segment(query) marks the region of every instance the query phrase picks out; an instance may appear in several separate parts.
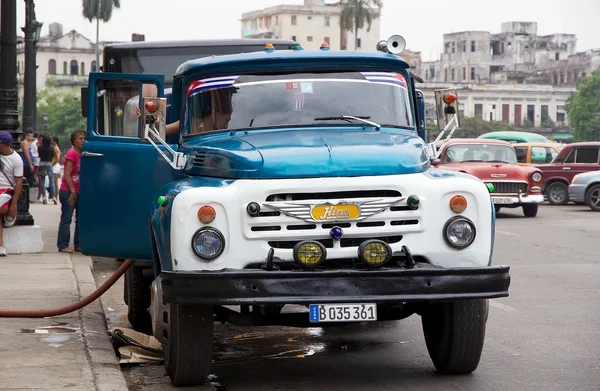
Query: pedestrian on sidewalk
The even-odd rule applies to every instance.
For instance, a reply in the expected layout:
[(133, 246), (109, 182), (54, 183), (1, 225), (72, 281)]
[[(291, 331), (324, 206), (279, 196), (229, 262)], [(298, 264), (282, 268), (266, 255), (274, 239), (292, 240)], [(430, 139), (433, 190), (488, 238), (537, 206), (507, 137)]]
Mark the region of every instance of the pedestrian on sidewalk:
[(13, 226), (16, 220), (18, 201), (22, 191), (23, 175), (23, 161), (20, 155), (14, 151), (11, 147), (13, 140), (11, 133), (7, 131), (0, 131), (0, 216), (2, 223), (0, 226), (0, 256), (5, 256), (7, 255), (3, 239), (3, 228)]
[(86, 140), (86, 132), (82, 130), (76, 130), (71, 133), (70, 138), (72, 147), (65, 155), (64, 173), (59, 193), (59, 199), (61, 203), (61, 217), (58, 232), (57, 243), (58, 251), (65, 253), (73, 253), (73, 249), (69, 248), (70, 240), (70, 228), (74, 212), (75, 214), (74, 250), (80, 253), (79, 240), (78, 207), (78, 197), (80, 181), (79, 179), (80, 171), (80, 163), (82, 148)]
[(21, 143), (21, 155), (23, 163), (24, 171), (24, 175), (31, 189), (35, 185), (34, 178), (35, 174), (34, 170), (34, 162), (33, 164), (34, 157), (31, 148), (31, 144), (33, 141), (33, 136), (31, 131), (25, 131)]
[(52, 144), (54, 151), (54, 155), (52, 159), (52, 166), (53, 178), (55, 185), (55, 196), (53, 200), (56, 205), (58, 201), (59, 180), (61, 169), (60, 159), (61, 157), (61, 152), (59, 140), (57, 136), (52, 136)]
[[(40, 135), (37, 131), (33, 133), (33, 138), (31, 142), (30, 149), (33, 156), (33, 162), (35, 177), (37, 181), (37, 186), (38, 190), (37, 195), (37, 201), (40, 201), (42, 195), (41, 190), (43, 186), (42, 181), (41, 183), (39, 172), (40, 160), (38, 148), (40, 144)], [(29, 186), (32, 187), (32, 185)]]
[(55, 183), (53, 175), (52, 160), (54, 156), (54, 148), (52, 145), (52, 141), (50, 137), (46, 135), (40, 135), (41, 144), (38, 147), (38, 151), (40, 159), (40, 166), (39, 170), (42, 193), (42, 199), (44, 204), (48, 204), (48, 198), (46, 188), (46, 178), (48, 178), (48, 186), (50, 195), (50, 199), (54, 200), (55, 204), (57, 204), (55, 197)]

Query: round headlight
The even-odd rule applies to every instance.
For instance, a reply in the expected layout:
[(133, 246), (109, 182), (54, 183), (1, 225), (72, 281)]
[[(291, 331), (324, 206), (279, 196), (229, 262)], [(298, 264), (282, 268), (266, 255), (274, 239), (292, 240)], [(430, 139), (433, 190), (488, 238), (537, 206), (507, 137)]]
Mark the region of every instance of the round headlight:
[(221, 232), (214, 228), (207, 227), (199, 230), (195, 233), (192, 239), (192, 247), (195, 253), (200, 257), (207, 260), (212, 260), (220, 256), (224, 249), (225, 241)]
[(445, 224), (443, 231), (444, 239), (449, 246), (456, 249), (462, 249), (466, 248), (472, 244), (476, 235), (475, 225), (468, 219), (462, 216), (458, 216), (451, 219)]
[(375, 267), (380, 267), (389, 261), (392, 257), (392, 250), (388, 244), (380, 240), (370, 240), (362, 243), (359, 247), (358, 252), (359, 258), (370, 266)]
[(540, 172), (534, 172), (532, 175), (532, 180), (535, 182), (540, 182), (542, 179), (542, 173)]
[(297, 244), (296, 245), (293, 250), (293, 254), (295, 261), (303, 266), (308, 268), (313, 267), (318, 265), (325, 260), (327, 252), (325, 246), (319, 242), (304, 241)]

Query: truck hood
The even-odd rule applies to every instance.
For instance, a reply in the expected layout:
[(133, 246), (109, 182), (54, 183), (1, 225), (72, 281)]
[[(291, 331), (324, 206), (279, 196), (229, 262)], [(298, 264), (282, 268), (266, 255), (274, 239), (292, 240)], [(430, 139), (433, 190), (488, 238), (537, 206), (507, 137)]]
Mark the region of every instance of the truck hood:
[(464, 172), (474, 176), (485, 181), (522, 180), (528, 180), (528, 176), (535, 171), (539, 171), (535, 167), (527, 166), (520, 166), (516, 164), (512, 164), (477, 162), (467, 162), (465, 163), (454, 163), (440, 164), (436, 167), (443, 169)]
[(377, 131), (360, 127), (336, 127), (320, 128), (309, 127), (305, 128), (257, 130), (209, 134), (186, 139), (179, 151), (189, 156), (185, 171), (188, 175), (197, 175), (236, 179), (247, 178), (264, 179), (287, 178), (329, 177), (344, 177), (420, 173), (428, 170), (430, 162), (427, 155), (425, 142), (413, 131), (385, 128)]

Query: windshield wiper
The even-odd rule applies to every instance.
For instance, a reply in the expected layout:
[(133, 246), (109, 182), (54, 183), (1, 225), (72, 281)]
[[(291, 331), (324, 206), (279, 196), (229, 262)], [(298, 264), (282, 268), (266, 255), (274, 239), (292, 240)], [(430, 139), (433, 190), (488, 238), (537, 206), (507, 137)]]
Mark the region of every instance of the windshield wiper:
[(339, 120), (344, 120), (350, 122), (353, 120), (356, 121), (362, 122), (370, 125), (376, 128), (376, 129), (380, 129), (381, 125), (377, 123), (370, 121), (367, 120), (371, 118), (370, 116), (357, 116), (347, 115), (343, 115), (341, 116), (321, 117), (313, 119), (316, 121)]

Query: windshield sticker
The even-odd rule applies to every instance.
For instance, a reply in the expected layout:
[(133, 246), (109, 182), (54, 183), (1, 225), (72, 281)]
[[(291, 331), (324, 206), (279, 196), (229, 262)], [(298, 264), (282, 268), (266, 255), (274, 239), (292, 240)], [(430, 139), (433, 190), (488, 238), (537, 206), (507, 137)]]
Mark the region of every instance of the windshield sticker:
[(302, 111), (304, 108), (304, 94), (300, 93), (294, 93), (293, 100), (293, 111)]
[(390, 84), (396, 85), (408, 90), (406, 78), (401, 74), (390, 72), (360, 72), (368, 81), (372, 82)]
[(285, 85), (286, 90), (291, 90), (295, 91), (300, 90), (300, 83), (296, 82), (287, 82)]
[(239, 77), (240, 76), (228, 76), (224, 77), (217, 77), (198, 80), (192, 82), (189, 86), (187, 91), (186, 98), (188, 98), (192, 95), (209, 89), (228, 87), (232, 86)]
[(312, 94), (313, 92), (313, 87), (312, 83), (308, 82), (304, 82), (302, 83), (301, 84), (301, 92), (303, 93)]

